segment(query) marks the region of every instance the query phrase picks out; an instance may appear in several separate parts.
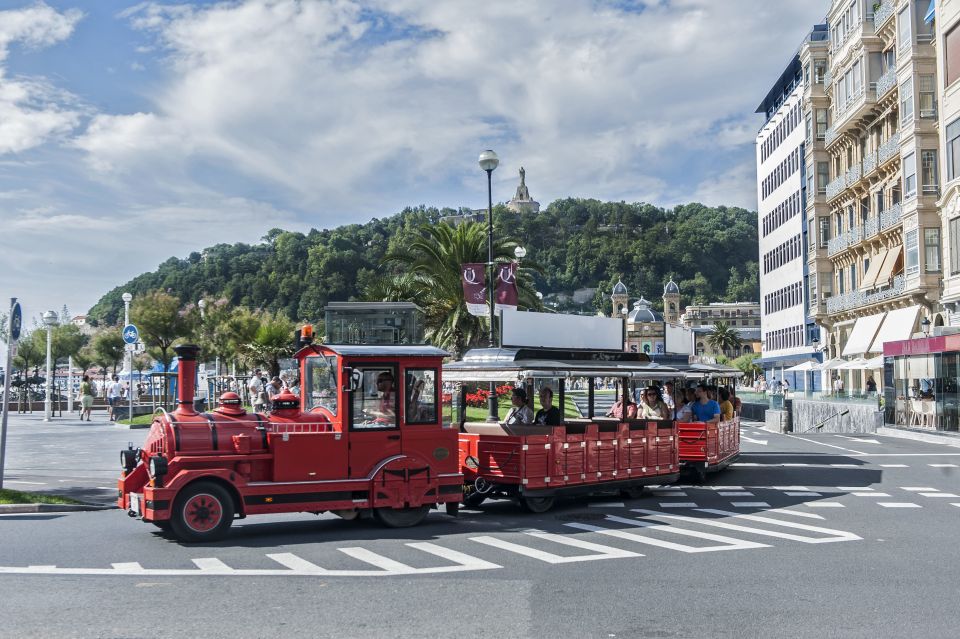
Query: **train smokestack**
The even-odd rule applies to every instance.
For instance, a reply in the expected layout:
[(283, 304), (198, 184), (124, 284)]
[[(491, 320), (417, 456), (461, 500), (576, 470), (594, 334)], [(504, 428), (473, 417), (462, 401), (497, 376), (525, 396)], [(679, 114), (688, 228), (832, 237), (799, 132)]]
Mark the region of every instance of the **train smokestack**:
[(198, 345), (187, 344), (174, 347), (178, 360), (177, 413), (191, 415), (196, 414), (194, 407), (196, 368), (196, 359), (200, 349)]

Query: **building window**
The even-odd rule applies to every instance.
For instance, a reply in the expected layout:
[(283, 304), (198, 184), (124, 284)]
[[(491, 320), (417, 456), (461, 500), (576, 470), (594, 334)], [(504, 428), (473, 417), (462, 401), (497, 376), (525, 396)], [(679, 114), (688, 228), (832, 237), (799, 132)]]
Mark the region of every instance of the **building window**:
[(912, 152), (903, 157), (904, 187), (904, 197), (908, 198), (916, 195), (916, 154)]
[(912, 78), (908, 78), (900, 87), (900, 107), (901, 125), (906, 125), (913, 121), (914, 117), (914, 104), (913, 85)]
[(955, 275), (960, 274), (960, 218), (955, 218), (949, 221), (949, 235), (950, 257), (950, 274)]
[(948, 181), (955, 179), (960, 173), (960, 118), (947, 125), (945, 138), (946, 142), (947, 174)]
[(819, 248), (826, 248), (830, 238), (830, 222), (829, 217), (823, 216), (818, 218), (819, 228)]
[(945, 36), (945, 87), (949, 86), (960, 77), (960, 24), (951, 29)]
[(922, 192), (925, 194), (934, 194), (938, 193), (939, 187), (937, 150), (921, 150), (921, 178)]
[(908, 5), (898, 13), (898, 48), (903, 49), (912, 45), (912, 36), (910, 16), (910, 6)]
[(826, 190), (829, 179), (829, 162), (822, 161), (817, 163), (817, 194), (826, 194)]
[(919, 75), (919, 105), (921, 118), (936, 118), (937, 113), (936, 108), (936, 84), (934, 75)]
[(814, 84), (823, 84), (827, 67), (826, 60), (814, 60)]
[(905, 273), (908, 275), (914, 275), (919, 273), (919, 229), (914, 229), (907, 232), (905, 236)]
[(816, 134), (818, 140), (824, 140), (828, 126), (828, 113), (826, 109), (815, 109), (817, 129)]
[(852, 291), (856, 290), (857, 284), (857, 272), (856, 265), (852, 264), (849, 268), (850, 273), (849, 278), (850, 276), (850, 290)]
[(940, 272), (941, 268), (940, 228), (928, 228), (924, 230), (924, 249), (925, 271), (929, 273), (933, 273)]

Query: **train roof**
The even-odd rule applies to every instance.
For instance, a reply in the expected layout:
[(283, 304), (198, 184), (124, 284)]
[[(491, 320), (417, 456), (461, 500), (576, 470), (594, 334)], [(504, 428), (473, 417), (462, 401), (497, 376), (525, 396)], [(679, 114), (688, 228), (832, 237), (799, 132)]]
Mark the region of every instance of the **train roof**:
[(500, 381), (519, 378), (593, 377), (617, 377), (648, 378), (652, 376), (671, 376), (675, 373), (680, 374), (677, 369), (652, 362), (646, 354), (623, 352), (580, 352), (544, 349), (523, 349), (488, 348), (470, 350), (461, 361), (444, 365), (444, 380), (449, 381)]
[(392, 344), (378, 345), (341, 345), (319, 344), (318, 347), (327, 349), (341, 355), (349, 356), (378, 357), (449, 357), (450, 353), (437, 347), (426, 345), (396, 345)]

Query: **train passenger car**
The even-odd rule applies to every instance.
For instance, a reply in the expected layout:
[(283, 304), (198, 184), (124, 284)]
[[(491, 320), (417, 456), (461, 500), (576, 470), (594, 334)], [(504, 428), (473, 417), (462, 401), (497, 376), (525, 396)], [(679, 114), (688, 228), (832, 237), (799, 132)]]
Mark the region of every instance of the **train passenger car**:
[[(509, 498), (517, 501), (527, 510), (538, 513), (549, 510), (557, 497), (617, 491), (636, 497), (646, 485), (671, 484), (679, 478), (679, 452), (676, 422), (668, 421), (595, 416), (595, 378), (617, 379), (619, 396), (623, 401), (629, 396), (631, 380), (659, 379), (675, 370), (651, 363), (645, 354), (617, 352), (581, 352), (499, 348), (471, 350), (461, 361), (444, 366), (444, 382), (459, 384), (459, 393), (449, 393), (458, 406), (461, 469), (464, 475), (466, 505), (478, 505), (488, 498)], [(532, 390), (537, 386), (550, 385), (557, 399), (555, 405), (562, 411), (560, 423), (548, 425), (505, 425), (495, 421), (468, 421), (465, 405), (466, 388), (490, 382), (508, 382)], [(569, 380), (581, 380), (586, 387), (586, 414), (564, 414)]]
[(679, 454), (681, 470), (691, 472), (697, 480), (703, 481), (708, 473), (717, 472), (727, 467), (740, 456), (740, 418), (735, 416), (733, 420), (710, 423), (698, 422), (678, 423)]
[(348, 520), (369, 512), (386, 526), (402, 527), (420, 524), (431, 507), (442, 504), (455, 515), (462, 493), (463, 478), (458, 467), (456, 430), (442, 427), (440, 407), (440, 369), (447, 352), (428, 346), (318, 346), (306, 343), (296, 355), (300, 365), (302, 398), (287, 393), (276, 397), (271, 416), (245, 412), (236, 394), (226, 393), (215, 411), (196, 413), (193, 403), (197, 346), (181, 346), (176, 349), (180, 359), (177, 410), (156, 415), (143, 448), (122, 451), (118, 506), (133, 516), (154, 524), (187, 541), (206, 541), (224, 537), (235, 518), (258, 514), (331, 511)]

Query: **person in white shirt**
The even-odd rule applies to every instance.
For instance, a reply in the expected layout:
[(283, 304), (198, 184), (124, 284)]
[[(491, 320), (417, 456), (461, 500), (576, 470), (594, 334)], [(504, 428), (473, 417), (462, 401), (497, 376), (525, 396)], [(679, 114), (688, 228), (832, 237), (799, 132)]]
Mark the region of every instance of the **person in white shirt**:
[(107, 396), (109, 417), (110, 421), (115, 421), (116, 417), (115, 410), (118, 403), (122, 395), (122, 386), (119, 381), (119, 377), (114, 374), (112, 383), (108, 387)]
[(254, 371), (252, 376), (246, 385), (249, 392), (251, 404), (255, 410), (260, 410), (260, 395), (263, 388), (263, 383), (261, 377), (261, 371), (257, 367)]
[(511, 400), (512, 406), (505, 419), (504, 423), (508, 425), (515, 425), (532, 424), (534, 420), (534, 415), (532, 410), (527, 404), (527, 400), (526, 391), (521, 388), (513, 388), (511, 395)]

